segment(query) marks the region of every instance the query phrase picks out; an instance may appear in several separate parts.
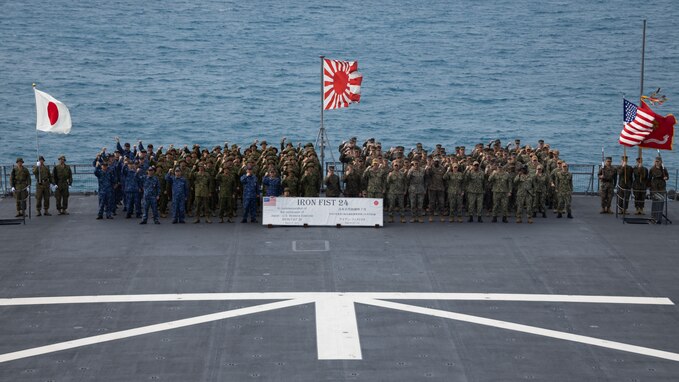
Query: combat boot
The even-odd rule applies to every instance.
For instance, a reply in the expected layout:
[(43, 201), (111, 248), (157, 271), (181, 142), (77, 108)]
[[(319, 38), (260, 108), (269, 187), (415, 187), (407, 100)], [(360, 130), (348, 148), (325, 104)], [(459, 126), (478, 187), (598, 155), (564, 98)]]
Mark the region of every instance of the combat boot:
[(147, 224), (147, 220), (145, 219), (139, 222), (140, 225), (144, 225)]
[(394, 223), (394, 219), (393, 215), (389, 215), (388, 220), (387, 222), (390, 223)]
[(503, 216), (502, 221), (504, 223), (508, 223), (508, 220), (506, 216)]
[(559, 212), (558, 211), (557, 218), (562, 218), (562, 214), (563, 213)]
[(470, 223), (473, 222), (473, 216), (470, 215), (468, 219), (469, 224)]
[(567, 218), (572, 219), (573, 219), (573, 217), (571, 211), (569, 210), (567, 214)]
[(542, 214), (542, 218), (546, 218), (546, 214), (543, 210)]
[(211, 224), (212, 222), (209, 218), (209, 214), (206, 214), (205, 221), (207, 224)]
[(430, 215), (428, 219), (428, 220), (431, 224), (433, 221), (433, 217)]
[(416, 217), (414, 216), (412, 216), (410, 220), (410, 223), (415, 223), (416, 221)]
[(606, 209), (604, 208), (602, 208), (600, 212), (600, 214), (605, 214), (606, 213)]
[(479, 215), (477, 218), (477, 222), (480, 223), (484, 222), (483, 221), (481, 216)]
[(532, 215), (533, 218), (535, 218), (537, 213), (535, 212), (533, 212)]
[(51, 216), (51, 212), (50, 214), (47, 210), (45, 210), (43, 215), (46, 216)]
[(460, 215), (460, 218), (459, 216), (457, 220), (458, 222), (459, 223), (463, 223), (463, 219)]
[(492, 221), (492, 223), (496, 223), (497, 221), (497, 216), (493, 216)]
[(39, 209), (36, 214), (36, 216), (42, 216), (42, 215)]
[(424, 218), (425, 217), (421, 216), (419, 218), (419, 223), (424, 223)]
[(613, 214), (613, 213), (610, 208), (609, 206), (606, 210), (606, 213), (609, 214)]
[(532, 224), (533, 222), (532, 217), (528, 217), (527, 222), (528, 224)]
[(219, 223), (224, 223), (224, 219), (225, 218), (221, 217)]
[(455, 217), (451, 215), (449, 218), (449, 222), (452, 223), (456, 222), (455, 221)]
[(193, 223), (196, 224), (200, 223), (200, 218), (199, 220), (198, 214), (196, 219), (195, 219)]
[(402, 223), (406, 223), (406, 220), (404, 216), (401, 216), (400, 218), (400, 222)]
[(516, 221), (517, 225), (518, 224), (522, 223), (522, 219), (521, 218), (517, 218)]
[(441, 222), (445, 222), (445, 217), (442, 215), (441, 214), (440, 221)]

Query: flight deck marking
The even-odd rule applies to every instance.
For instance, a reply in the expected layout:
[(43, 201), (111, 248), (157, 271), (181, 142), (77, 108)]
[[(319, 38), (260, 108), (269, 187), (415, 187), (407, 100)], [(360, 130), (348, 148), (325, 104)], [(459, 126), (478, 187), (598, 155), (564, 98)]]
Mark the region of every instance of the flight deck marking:
[(241, 316), (306, 304), (314, 303), (316, 311), (317, 352), (319, 360), (358, 360), (362, 358), (355, 308), (356, 303), (482, 325), (602, 347), (675, 361), (679, 361), (679, 354), (660, 350), (569, 333), (476, 316), (394, 302), (384, 300), (457, 300), (585, 303), (660, 305), (675, 305), (670, 299), (658, 297), (598, 296), (570, 295), (520, 294), (363, 292), (339, 293), (335, 292), (274, 292), (270, 293), (213, 293), (179, 294), (115, 295), (13, 298), (0, 299), (0, 306), (52, 305), (59, 304), (158, 302), (163, 301), (176, 301), (283, 300), (275, 302), (172, 321), (42, 346), (4, 354), (0, 354), (0, 363), (105, 342)]

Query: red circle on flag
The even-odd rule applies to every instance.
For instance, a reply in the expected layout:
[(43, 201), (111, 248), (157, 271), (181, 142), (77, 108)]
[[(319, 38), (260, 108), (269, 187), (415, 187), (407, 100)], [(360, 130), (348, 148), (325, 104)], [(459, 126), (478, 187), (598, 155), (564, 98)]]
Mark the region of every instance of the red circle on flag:
[(58, 108), (56, 104), (52, 102), (49, 102), (47, 106), (47, 111), (49, 120), (51, 125), (53, 125), (57, 122), (59, 117), (59, 113)]
[(378, 206), (379, 205), (379, 201), (376, 200), (373, 202), (375, 206)]
[(347, 73), (339, 71), (334, 73), (333, 80), (333, 88), (336, 94), (343, 95), (348, 86), (349, 78)]

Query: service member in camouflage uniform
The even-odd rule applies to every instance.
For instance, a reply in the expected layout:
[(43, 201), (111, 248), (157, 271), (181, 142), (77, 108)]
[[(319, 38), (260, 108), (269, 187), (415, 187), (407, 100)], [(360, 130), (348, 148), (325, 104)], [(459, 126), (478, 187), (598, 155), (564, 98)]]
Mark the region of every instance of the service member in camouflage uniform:
[(234, 216), (233, 212), (234, 210), (234, 196), (236, 192), (237, 184), (237, 180), (236, 173), (227, 165), (223, 167), (222, 172), (216, 176), (216, 183), (218, 187), (219, 199), (219, 213), (220, 223), (224, 223), (224, 217), (226, 214), (227, 222), (231, 223)]
[(66, 160), (66, 156), (62, 155), (58, 158), (59, 162), (53, 169), (52, 174), (52, 180), (56, 188), (55, 192), (56, 206), (59, 215), (67, 215), (69, 214), (67, 210), (68, 206), (69, 188), (72, 184), (73, 181), (71, 167), (65, 164)]
[(429, 213), (430, 211), (429, 221), (433, 222), (433, 216), (437, 216), (441, 213), (441, 221), (444, 221), (445, 207), (444, 208), (445, 196), (444, 194), (445, 188), (443, 177), (445, 173), (445, 168), (441, 165), (440, 160), (435, 158), (432, 165), (425, 168), (426, 182), (428, 190), (429, 204)]
[(616, 183), (617, 173), (616, 169), (612, 165), (612, 157), (606, 157), (604, 165), (599, 171), (598, 175), (600, 188), (601, 208), (600, 213), (613, 213), (610, 209), (614, 190)]
[(381, 167), (379, 159), (374, 159), (369, 167), (363, 172), (364, 191), (364, 195), (369, 198), (384, 198), (385, 186), (385, 180), (386, 176), (385, 172)]
[(345, 167), (345, 169), (342, 180), (345, 186), (344, 191), (344, 196), (349, 197), (360, 197), (362, 189), (362, 178), (360, 173), (356, 170), (352, 164), (350, 164)]
[(497, 222), (498, 215), (501, 215), (503, 224), (508, 222), (508, 207), (509, 197), (511, 196), (512, 184), (512, 180), (504, 167), (498, 167), (489, 177), (489, 182), (492, 186), (493, 197), (492, 220), (493, 223)]
[(334, 166), (328, 166), (328, 175), (324, 178), (323, 182), (326, 188), (325, 195), (327, 197), (339, 197), (341, 194), (340, 181), (339, 176), (335, 174), (335, 170)]
[(643, 166), (643, 159), (640, 157), (636, 159), (636, 165), (633, 170), (633, 185), (636, 215), (642, 215), (644, 212), (644, 207), (646, 196), (646, 191), (648, 187), (649, 181), (649, 173), (648, 169)]
[(36, 165), (33, 169), (33, 173), (36, 181), (36, 191), (35, 195), (36, 201), (37, 216), (41, 216), (41, 208), (44, 208), (44, 215), (48, 216), (52, 215), (48, 212), (50, 201), (50, 184), (52, 183), (51, 174), (48, 166), (45, 165), (45, 160), (43, 156), (40, 156)]
[(17, 212), (16, 217), (20, 217), (25, 215), (26, 203), (29, 193), (27, 189), (31, 186), (31, 180), (29, 171), (23, 166), (24, 162), (22, 158), (17, 158), (16, 165), (12, 170), (10, 177), (10, 186), (15, 199)]
[(571, 211), (571, 200), (573, 189), (573, 183), (572, 174), (568, 171), (568, 167), (567, 163), (563, 162), (561, 164), (561, 169), (554, 174), (554, 182), (552, 185), (556, 191), (558, 204), (557, 209), (557, 218), (561, 218), (564, 211), (568, 213), (567, 218), (573, 218)]
[(203, 214), (206, 223), (211, 223), (210, 216), (211, 212), (209, 208), (210, 190), (212, 186), (212, 178), (205, 170), (205, 166), (201, 163), (198, 164), (198, 172), (194, 173), (192, 176), (194, 187), (196, 213), (196, 217), (194, 223), (200, 223), (200, 218)]
[(113, 193), (113, 189), (115, 182), (115, 174), (109, 170), (107, 161), (98, 162), (99, 156), (95, 161), (95, 175), (98, 179), (98, 196), (99, 208), (96, 220), (102, 220), (105, 212), (107, 219), (113, 219), (112, 213), (113, 213), (112, 205)]
[(473, 222), (474, 215), (477, 215), (477, 220), (480, 224), (482, 221), (483, 201), (485, 181), (485, 173), (479, 169), (479, 162), (475, 161), (465, 175), (465, 181), (467, 201), (468, 222)]
[(456, 216), (459, 223), (463, 222), (463, 208), (464, 184), (464, 174), (459, 169), (459, 163), (454, 163), (448, 170), (444, 176), (444, 180), (446, 184), (447, 193), (449, 208), (449, 220), (451, 223), (455, 221)]
[(618, 211), (626, 215), (633, 187), (633, 176), (634, 168), (628, 165), (628, 157), (623, 155), (621, 159), (622, 161), (617, 170), (618, 186)]
[(168, 170), (168, 174), (165, 177), (165, 179), (171, 189), (172, 201), (171, 210), (173, 219), (171, 224), (178, 224), (176, 223), (185, 224), (185, 218), (186, 198), (189, 192), (189, 187), (188, 182), (182, 174), (182, 170), (179, 166), (174, 169), (174, 177), (171, 170)]
[(405, 173), (401, 170), (399, 161), (392, 165), (392, 171), (387, 176), (387, 197), (389, 205), (389, 223), (394, 223), (394, 211), (397, 211), (400, 215), (400, 219), (401, 223), (405, 223), (404, 208), (404, 200), (407, 188), (406, 177)]
[(522, 223), (523, 210), (525, 209), (528, 223), (532, 224), (533, 199), (534, 193), (534, 179), (528, 172), (528, 167), (523, 167), (518, 175), (513, 179), (517, 190), (516, 223)]
[(543, 218), (546, 218), (546, 202), (547, 192), (551, 182), (549, 177), (544, 173), (542, 165), (537, 165), (534, 177), (534, 187), (533, 209), (532, 216), (535, 217), (539, 212)]
[(413, 160), (411, 164), (412, 168), (408, 171), (407, 176), (408, 192), (410, 200), (411, 215), (411, 222), (419, 221), (420, 223), (424, 222), (423, 216), (424, 214), (423, 208), (424, 196), (426, 191), (425, 182), (425, 173), (419, 166), (419, 161)]
[(160, 195), (160, 183), (158, 179), (155, 175), (155, 166), (150, 166), (147, 170), (147, 174), (141, 177), (141, 181), (143, 185), (143, 214), (142, 221), (138, 224), (146, 224), (148, 219), (148, 213), (150, 207), (152, 209), (154, 224), (160, 224), (158, 206), (158, 202)]

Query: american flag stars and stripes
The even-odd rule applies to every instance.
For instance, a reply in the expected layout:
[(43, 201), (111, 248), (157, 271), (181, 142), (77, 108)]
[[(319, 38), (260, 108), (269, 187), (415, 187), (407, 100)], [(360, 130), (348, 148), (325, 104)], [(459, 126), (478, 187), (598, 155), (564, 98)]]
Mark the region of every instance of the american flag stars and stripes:
[(276, 197), (263, 197), (263, 206), (276, 206)]
[(358, 103), (360, 100), (360, 89), (362, 80), (362, 76), (358, 71), (358, 61), (343, 61), (323, 59), (323, 106), (324, 110), (334, 109), (348, 107), (350, 103)]
[(638, 107), (624, 98), (624, 122), (623, 129), (620, 134), (619, 141), (620, 144), (629, 147), (634, 146), (638, 146), (654, 129), (655, 114), (642, 100), (641, 107)]

